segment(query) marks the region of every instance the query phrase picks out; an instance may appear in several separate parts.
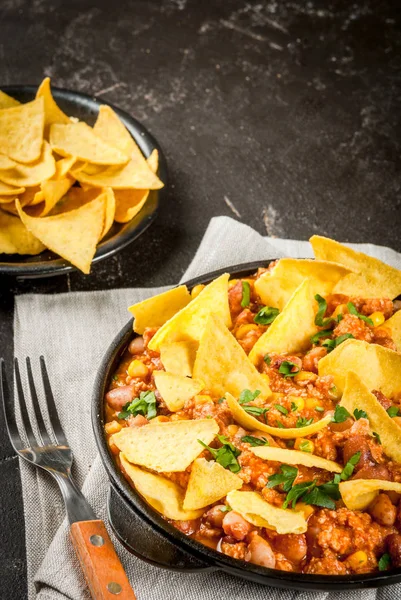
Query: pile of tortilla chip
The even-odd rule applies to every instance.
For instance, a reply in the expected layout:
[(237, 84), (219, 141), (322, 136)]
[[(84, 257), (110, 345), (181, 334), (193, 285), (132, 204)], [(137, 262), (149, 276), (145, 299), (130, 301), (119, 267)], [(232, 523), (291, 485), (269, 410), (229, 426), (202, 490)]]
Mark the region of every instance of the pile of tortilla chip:
[(114, 222), (125, 223), (134, 218), (143, 207), (151, 190), (160, 189), (164, 185), (157, 176), (158, 166), (157, 149), (146, 159), (130, 134), (112, 108), (106, 105), (101, 105), (94, 127), (68, 116), (58, 107), (52, 96), (49, 77), (39, 86), (34, 101), (23, 104), (0, 91), (0, 254), (36, 255), (47, 248), (64, 258), (83, 272), (88, 273), (99, 242), (106, 236)]

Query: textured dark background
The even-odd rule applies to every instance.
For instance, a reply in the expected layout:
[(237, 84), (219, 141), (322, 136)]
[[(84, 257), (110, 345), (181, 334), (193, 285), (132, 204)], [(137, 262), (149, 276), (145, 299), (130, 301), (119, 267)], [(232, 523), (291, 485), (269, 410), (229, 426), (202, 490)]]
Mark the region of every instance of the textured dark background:
[[(78, 274), (46, 281), (20, 283), (0, 277), (0, 353), (11, 359), (13, 294), (31, 291), (50, 293), (121, 286), (168, 284), (178, 281), (191, 259), (212, 215), (232, 215), (266, 235), (305, 239), (317, 232), (345, 241), (380, 243), (401, 250), (401, 166), (401, 30), (398, 3), (387, 0), (347, 1), (287, 0), (259, 2), (178, 0), (161, 1), (51, 0), (0, 0), (0, 84), (37, 84), (48, 74), (56, 86), (71, 88), (104, 98), (139, 118), (158, 139), (167, 155), (170, 172), (169, 197), (152, 229), (117, 256), (95, 266), (89, 278)], [(0, 600), (22, 600), (26, 597), (23, 520), (18, 467), (0, 423)]]

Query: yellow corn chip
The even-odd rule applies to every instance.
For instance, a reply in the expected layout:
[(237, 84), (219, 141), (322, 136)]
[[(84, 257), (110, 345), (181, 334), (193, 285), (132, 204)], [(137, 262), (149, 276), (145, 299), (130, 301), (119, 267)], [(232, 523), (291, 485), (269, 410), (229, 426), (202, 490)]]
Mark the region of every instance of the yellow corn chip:
[(157, 173), (159, 164), (159, 157), (158, 150), (156, 149), (155, 148), (147, 159), (147, 162), (149, 166), (154, 173)]
[[(382, 447), (385, 454), (397, 462), (401, 462), (401, 429), (389, 415), (376, 398), (363, 383), (356, 373), (349, 371), (347, 375), (345, 390), (342, 398), (340, 404), (346, 408), (350, 414), (354, 414), (355, 408), (366, 411), (369, 422), (372, 432), (376, 432), (380, 437)], [(398, 373), (400, 376), (401, 370)]]
[(304, 516), (302, 512), (289, 509), (285, 509), (279, 508), (265, 501), (259, 493), (248, 491), (233, 491), (228, 493), (227, 497), (227, 501), (233, 510), (237, 512), (246, 520), (256, 526), (275, 530), (280, 534), (299, 534), (304, 533), (307, 529), (307, 524)]
[(127, 190), (116, 190), (115, 193), (116, 205), (115, 220), (120, 223), (125, 223), (130, 221), (142, 209), (148, 198), (149, 194), (149, 190), (141, 190), (129, 189)]
[(186, 285), (182, 285), (147, 299), (131, 306), (127, 309), (132, 313), (134, 320), (133, 328), (135, 332), (142, 334), (147, 327), (160, 327), (177, 313), (190, 302), (191, 298)]
[(375, 258), (349, 248), (331, 239), (315, 235), (309, 239), (317, 259), (337, 262), (354, 271), (341, 279), (332, 292), (352, 296), (387, 298), (393, 299), (401, 294), (401, 271), (390, 266)]
[(267, 353), (272, 352), (281, 354), (302, 352), (311, 346), (310, 337), (316, 333), (317, 328), (314, 322), (317, 310), (317, 304), (309, 280), (305, 279), (295, 291), (281, 313), (276, 318), (270, 326), (254, 345), (249, 355), (249, 360), (255, 364), (259, 363)]
[[(94, 163), (98, 165), (121, 165), (127, 163), (127, 157), (118, 149), (106, 143), (94, 133), (92, 128), (82, 121), (77, 123), (61, 124), (53, 124), (50, 128), (50, 144), (53, 150), (62, 156), (72, 156), (78, 159)], [(108, 185), (103, 185), (99, 187), (105, 187)]]
[[(1, 198), (0, 202), (6, 202), (11, 201), (17, 197), (25, 192), (25, 187), (16, 187), (0, 181), (0, 196)], [(9, 199), (4, 198), (6, 197), (9, 198)]]
[(141, 469), (131, 464), (124, 455), (120, 452), (120, 458), (123, 469), (134, 485), (137, 490), (154, 509), (169, 519), (176, 520), (191, 520), (201, 517), (203, 510), (187, 510), (183, 509), (184, 492), (182, 488), (172, 481), (161, 476)]
[(115, 112), (110, 106), (102, 105), (101, 104), (96, 122), (93, 128), (94, 133), (102, 139), (106, 143), (117, 148), (128, 157), (130, 157), (136, 146), (136, 144), (133, 138)]
[(327, 415), (318, 421), (304, 427), (294, 428), (285, 428), (273, 427), (260, 421), (245, 411), (243, 407), (239, 403), (230, 393), (226, 393), (225, 395), (227, 403), (233, 415), (235, 421), (246, 429), (248, 430), (265, 432), (271, 435), (284, 439), (292, 439), (300, 437), (305, 437), (316, 433), (327, 426), (331, 421), (332, 415)]
[(42, 98), (39, 98), (34, 101), (10, 108), (0, 110), (0, 144), (1, 152), (12, 159), (22, 163), (30, 163), (39, 159), (42, 148), (44, 124), (44, 102)]
[(45, 216), (49, 214), (53, 208), (72, 186), (75, 181), (71, 176), (67, 175), (68, 169), (74, 162), (74, 158), (65, 158), (57, 161), (55, 174), (49, 179), (42, 182), (40, 186), (40, 192), (36, 193), (34, 198), (25, 212), (32, 216)]
[(140, 189), (145, 190), (162, 188), (164, 185), (152, 170), (143, 156), (138, 149), (138, 153), (134, 152), (131, 156), (131, 159), (121, 168), (109, 167), (99, 172), (93, 172), (86, 166), (80, 169), (74, 169), (73, 174), (79, 182), (99, 187), (111, 187), (114, 189)]
[(14, 161), (5, 155), (4, 154), (0, 154), (0, 170), (2, 171), (6, 170), (13, 169), (16, 165), (15, 161)]
[[(91, 262), (96, 251), (96, 246), (101, 234), (104, 222), (104, 198), (100, 197), (76, 210), (49, 217), (38, 218), (27, 215), (22, 209), (17, 200), (17, 207), (20, 218), (29, 231), (44, 243), (49, 249), (63, 257), (87, 275), (90, 271)], [(70, 240), (74, 240), (73, 245)]]
[(351, 371), (357, 374), (369, 390), (379, 390), (389, 398), (401, 394), (401, 354), (376, 344), (370, 344), (364, 341), (348, 339), (320, 360), (318, 364), (319, 376), (330, 375), (334, 376), (334, 383), (340, 393), (344, 391), (347, 373)]
[(401, 353), (401, 310), (398, 310), (394, 315), (383, 324), (383, 328), (384, 327), (390, 330), (392, 338), (396, 346), (397, 351)]
[(38, 161), (27, 164), (22, 164), (15, 162), (13, 167), (9, 169), (0, 171), (0, 180), (11, 185), (18, 187), (29, 187), (38, 186), (41, 182), (50, 178), (54, 175), (56, 169), (55, 162), (51, 149), (46, 140), (43, 144), (42, 152)]
[(255, 281), (255, 290), (261, 299), (263, 304), (267, 306), (276, 307), (282, 310), (293, 294), (303, 281), (306, 278), (310, 280), (312, 290), (314, 296), (317, 292), (324, 297), (331, 293), (334, 286), (339, 280), (351, 271), (344, 266), (331, 262), (306, 259), (300, 259), (284, 258), (279, 260), (273, 269), (265, 273)]
[(153, 375), (156, 387), (160, 393), (167, 407), (171, 412), (175, 412), (181, 410), (186, 402), (192, 398), (204, 388), (204, 382), (200, 380), (192, 379), (163, 371), (154, 371)]
[(165, 370), (178, 375), (191, 377), (198, 347), (198, 343), (193, 341), (185, 341), (181, 342), (173, 342), (160, 345), (160, 357)]
[(223, 320), (225, 325), (231, 326), (231, 318), (228, 300), (228, 284), (229, 274), (223, 274), (204, 288), (196, 298), (192, 299), (189, 303), (165, 323), (157, 332), (150, 342), (148, 347), (152, 350), (158, 350), (163, 343), (174, 341), (183, 341), (192, 340), (199, 341), (205, 330), (209, 315), (212, 313)]
[(20, 102), (8, 95), (4, 92), (0, 91), (0, 109), (6, 109), (18, 106), (20, 105)]
[(45, 247), (42, 243), (27, 230), (25, 226), (19, 218), (0, 211), (0, 254), (3, 253), (9, 254), (36, 255), (43, 251)]
[(48, 76), (42, 82), (38, 89), (36, 94), (36, 98), (43, 97), (44, 101), (45, 123), (46, 126), (49, 126), (54, 123), (68, 124), (71, 122), (69, 118), (58, 106), (54, 100), (51, 92), (50, 79)]
[(347, 508), (351, 510), (364, 510), (368, 507), (378, 494), (379, 491), (393, 491), (401, 495), (401, 483), (375, 479), (366, 480), (362, 479), (354, 479), (339, 483), (339, 487), (342, 499)]
[(183, 472), (204, 449), (198, 440), (208, 445), (214, 438), (220, 429), (215, 419), (199, 419), (197, 420), (187, 420), (151, 423), (139, 428), (126, 427), (112, 436), (113, 443), (122, 451), (130, 462), (158, 472)]
[(192, 467), (183, 505), (186, 510), (194, 510), (202, 508), (214, 503), (224, 497), (231, 491), (240, 489), (243, 484), (242, 479), (233, 473), (223, 467), (215, 461), (208, 461), (202, 457), (194, 461)]
[(274, 461), (291, 465), (302, 465), (308, 467), (314, 467), (337, 473), (341, 473), (343, 467), (339, 464), (333, 461), (325, 459), (319, 456), (305, 452), (268, 446), (261, 447), (251, 447), (250, 450), (257, 456), (263, 459), (263, 460)]
[(102, 240), (106, 235), (112, 226), (114, 221), (115, 212), (116, 206), (115, 197), (112, 188), (105, 188), (104, 192), (105, 194), (105, 217), (103, 230), (101, 236)]
[[(267, 377), (259, 373), (249, 360), (243, 349), (221, 320), (213, 313), (205, 324), (204, 332), (201, 338), (193, 370), (193, 377), (204, 380), (205, 388), (222, 397), (227, 391), (238, 396), (244, 388), (253, 391), (257, 390), (261, 392), (259, 398), (265, 398), (271, 395)], [(197, 300), (198, 296), (193, 302)]]

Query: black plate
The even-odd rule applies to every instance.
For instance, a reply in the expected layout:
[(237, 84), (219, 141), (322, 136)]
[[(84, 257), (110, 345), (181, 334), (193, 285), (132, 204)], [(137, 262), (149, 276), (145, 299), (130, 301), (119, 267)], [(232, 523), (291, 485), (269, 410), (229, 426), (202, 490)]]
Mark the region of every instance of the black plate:
[[(161, 515), (152, 509), (130, 485), (116, 466), (105, 440), (104, 431), (104, 397), (116, 368), (129, 343), (134, 336), (132, 319), (118, 334), (112, 342), (104, 357), (96, 376), (92, 401), (92, 426), (102, 461), (106, 469), (112, 485), (112, 491), (108, 502), (110, 522), (117, 536), (127, 549), (147, 562), (169, 569), (192, 572), (207, 569), (214, 570), (218, 569), (260, 584), (287, 589), (336, 591), (379, 587), (401, 582), (401, 568), (395, 569), (388, 573), (376, 573), (361, 575), (344, 575), (338, 576), (303, 574), (270, 569), (262, 567), (224, 555), (186, 536), (164, 520)], [(229, 271), (234, 278), (245, 277), (253, 273), (261, 266), (267, 266), (272, 260), (266, 260), (234, 266), (214, 272), (192, 280), (186, 283), (189, 289), (200, 283), (207, 283), (225, 272)]]
[[(146, 157), (156, 148), (159, 153), (159, 164), (158, 175), (165, 185), (161, 190), (152, 190), (143, 208), (131, 221), (125, 224), (114, 223), (107, 235), (98, 246), (97, 250), (92, 262), (97, 262), (113, 255), (133, 241), (146, 230), (156, 217), (159, 205), (164, 195), (168, 176), (166, 159), (159, 144), (147, 130), (134, 118), (127, 113), (107, 102), (98, 100), (88, 95), (59, 88), (52, 88), (53, 95), (58, 105), (67, 115), (75, 117), (93, 126), (101, 104), (110, 105), (118, 115)], [(47, 250), (36, 256), (0, 254), (0, 273), (25, 278), (37, 278), (64, 274), (77, 269), (68, 262), (51, 251)], [(20, 101), (24, 103), (34, 99), (37, 86), (0, 86), (1, 90)]]

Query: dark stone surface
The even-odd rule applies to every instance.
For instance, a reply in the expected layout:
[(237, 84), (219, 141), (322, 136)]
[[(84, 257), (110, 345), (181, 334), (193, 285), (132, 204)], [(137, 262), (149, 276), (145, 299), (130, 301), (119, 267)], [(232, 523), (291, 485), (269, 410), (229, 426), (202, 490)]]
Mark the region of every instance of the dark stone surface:
[[(32, 291), (48, 293), (125, 286), (176, 283), (189, 263), (211, 217), (222, 214), (234, 216), (265, 234), (305, 239), (317, 231), (344, 241), (380, 243), (401, 250), (400, 150), (401, 92), (401, 41), (399, 8), (389, 0), (360, 2), (303, 0), (258, 2), (177, 0), (164, 1), (4, 0), (0, 3), (0, 84), (39, 83), (45, 74), (51, 76), (55, 85), (79, 90), (107, 99), (139, 118), (163, 145), (169, 164), (171, 182), (167, 201), (155, 226), (118, 256), (95, 266), (90, 277), (77, 274), (52, 280), (21, 283), (0, 278), (0, 350), (10, 361), (12, 354), (12, 320), (13, 294)], [(0, 530), (1, 600), (22, 599), (26, 596), (24, 561), (24, 532), (19, 480), (15, 461), (0, 423)]]

